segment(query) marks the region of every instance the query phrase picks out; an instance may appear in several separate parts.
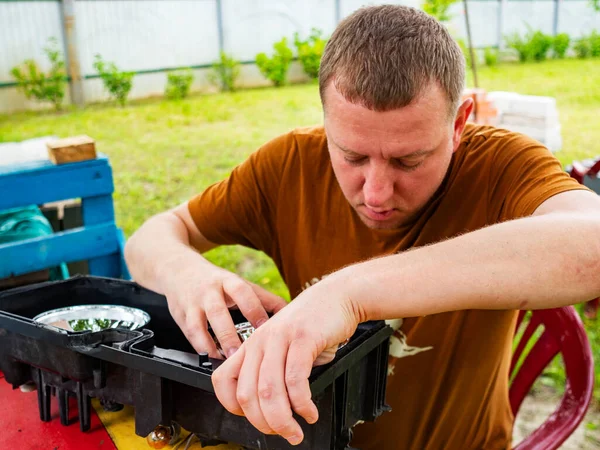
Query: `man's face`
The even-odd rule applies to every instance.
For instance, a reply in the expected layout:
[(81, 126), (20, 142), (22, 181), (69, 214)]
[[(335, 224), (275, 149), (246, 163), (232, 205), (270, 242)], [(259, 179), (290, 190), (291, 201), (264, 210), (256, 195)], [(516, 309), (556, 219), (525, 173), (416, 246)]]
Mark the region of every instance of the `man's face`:
[(325, 106), (325, 128), (330, 156), (334, 172), (344, 195), (364, 223), (372, 229), (391, 229), (399, 227), (420, 211), (440, 186), (448, 169), (452, 154), (458, 147), (465, 122), (472, 108), (471, 100), (465, 101), (459, 109), (456, 119), (450, 120), (448, 116), (448, 105), (444, 94), (437, 84), (432, 84), (421, 97), (401, 109), (383, 112), (377, 112), (349, 102), (338, 91), (331, 82), (324, 92)]

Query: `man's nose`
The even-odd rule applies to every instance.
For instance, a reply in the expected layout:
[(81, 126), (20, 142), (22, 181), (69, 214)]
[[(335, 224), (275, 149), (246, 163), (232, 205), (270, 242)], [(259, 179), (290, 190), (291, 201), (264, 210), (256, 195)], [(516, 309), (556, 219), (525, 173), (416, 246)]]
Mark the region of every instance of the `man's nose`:
[(384, 207), (391, 206), (387, 204), (393, 195), (394, 186), (394, 182), (389, 168), (383, 165), (373, 164), (368, 169), (365, 178), (365, 182), (363, 186), (363, 192), (365, 204), (370, 207)]

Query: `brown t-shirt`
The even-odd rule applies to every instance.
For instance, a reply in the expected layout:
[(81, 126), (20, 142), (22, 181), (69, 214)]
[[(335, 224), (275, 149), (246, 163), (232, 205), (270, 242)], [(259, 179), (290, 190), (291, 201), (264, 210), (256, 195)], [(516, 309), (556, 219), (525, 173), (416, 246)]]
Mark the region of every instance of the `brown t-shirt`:
[[(235, 169), (229, 178), (210, 187), (189, 202), (190, 213), (202, 234), (215, 244), (239, 244), (262, 250), (274, 260), (293, 297), (326, 275), (347, 265), (377, 256), (387, 255), (432, 243), (503, 221), (531, 215), (540, 204), (556, 193), (582, 188), (562, 170), (558, 161), (540, 144), (524, 136), (490, 127), (468, 125), (441, 187), (413, 221), (395, 230), (372, 230), (364, 225), (344, 197), (332, 170), (323, 127), (297, 129), (266, 144)], [(391, 340), (387, 387), (387, 402), (393, 409), (373, 422), (355, 426), (352, 445), (362, 450), (437, 449), (504, 449), (510, 447), (513, 419), (508, 398), (508, 380), (512, 338), (516, 311), (465, 310), (389, 322), (396, 331)]]

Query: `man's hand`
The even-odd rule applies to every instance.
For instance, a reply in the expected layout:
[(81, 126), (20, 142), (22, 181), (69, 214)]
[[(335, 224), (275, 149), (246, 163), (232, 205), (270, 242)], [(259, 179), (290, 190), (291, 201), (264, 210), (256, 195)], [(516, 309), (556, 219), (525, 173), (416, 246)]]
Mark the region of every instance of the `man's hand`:
[(357, 312), (338, 284), (323, 280), (305, 291), (288, 306), (259, 329), (243, 344), (239, 350), (213, 373), (212, 379), (216, 395), (225, 408), (234, 414), (243, 415), (260, 431), (266, 434), (280, 434), (293, 445), (299, 444), (303, 438), (302, 430), (292, 415), (294, 411), (311, 424), (318, 420), (318, 412), (312, 400), (308, 379), (315, 362), (323, 364), (331, 361), (336, 353), (331, 350), (353, 334), (360, 320)]
[(237, 306), (243, 315), (257, 328), (267, 321), (269, 313), (276, 313), (288, 304), (285, 300), (248, 281), (232, 273), (202, 261), (201, 267), (188, 267), (170, 279), (165, 289), (170, 313), (196, 351), (200, 352), (204, 351), (214, 358), (221, 358), (208, 328), (209, 323), (225, 354), (228, 358), (242, 345), (239, 338), (228, 308)]
[(275, 313), (287, 304), (283, 299), (211, 263), (200, 254), (218, 246), (201, 235), (190, 214), (187, 202), (172, 210), (152, 217), (129, 239), (125, 248), (125, 257), (133, 278), (142, 285), (166, 296), (170, 313), (197, 352), (207, 352), (214, 358), (221, 357), (208, 330), (210, 324), (224, 352), (228, 356), (234, 353), (241, 344), (229, 312), (227, 308), (237, 306), (245, 317), (257, 328), (268, 319), (267, 312)]

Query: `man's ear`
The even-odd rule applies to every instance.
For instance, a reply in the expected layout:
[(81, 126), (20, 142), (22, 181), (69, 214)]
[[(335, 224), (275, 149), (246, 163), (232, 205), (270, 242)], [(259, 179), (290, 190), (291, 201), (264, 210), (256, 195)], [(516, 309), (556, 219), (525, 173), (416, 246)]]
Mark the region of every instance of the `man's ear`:
[(473, 111), (474, 103), (472, 98), (466, 98), (459, 107), (456, 115), (454, 120), (453, 139), (453, 151), (457, 151), (459, 144), (460, 146), (461, 137), (467, 121)]

